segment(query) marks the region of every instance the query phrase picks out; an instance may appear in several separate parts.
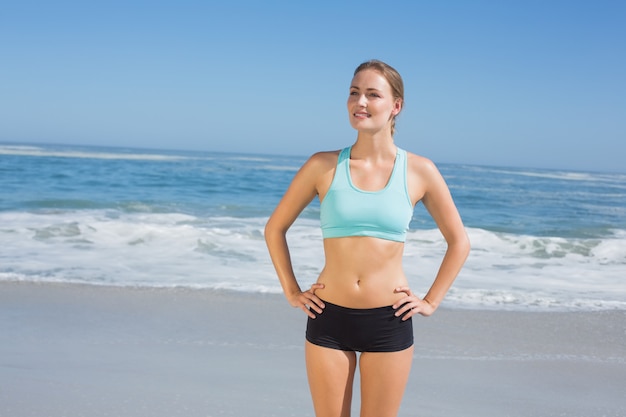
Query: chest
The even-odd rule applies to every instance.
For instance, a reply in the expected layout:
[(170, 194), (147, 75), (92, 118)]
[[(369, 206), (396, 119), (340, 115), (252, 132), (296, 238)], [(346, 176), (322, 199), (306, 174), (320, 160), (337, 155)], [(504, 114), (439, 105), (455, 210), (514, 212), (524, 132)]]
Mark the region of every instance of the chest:
[(350, 161), (348, 167), (348, 172), (353, 185), (360, 190), (374, 192), (384, 189), (388, 185), (392, 175), (394, 167), (393, 161), (387, 163), (373, 164), (360, 161)]

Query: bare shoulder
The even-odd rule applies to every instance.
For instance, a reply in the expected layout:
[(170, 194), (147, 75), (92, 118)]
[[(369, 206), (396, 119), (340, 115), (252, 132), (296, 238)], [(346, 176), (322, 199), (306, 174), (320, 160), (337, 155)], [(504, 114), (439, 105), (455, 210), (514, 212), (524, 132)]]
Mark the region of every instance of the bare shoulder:
[(323, 152), (318, 152), (310, 156), (300, 170), (302, 174), (317, 176), (323, 175), (334, 169), (337, 163), (338, 156), (340, 151), (321, 151)]
[(338, 156), (340, 152), (338, 149), (333, 151), (324, 151), (318, 152), (312, 155), (306, 163), (309, 164), (321, 167), (334, 167), (337, 162)]
[(437, 167), (433, 161), (423, 156), (408, 152), (407, 151), (408, 159), (408, 169), (409, 175), (423, 182), (429, 182), (432, 180), (437, 180), (441, 175)]
[(310, 156), (298, 171), (294, 179), (295, 182), (300, 183), (304, 182), (311, 184), (317, 184), (319, 180), (333, 170), (336, 165), (339, 151), (329, 151), (325, 152), (318, 152)]
[(322, 152), (317, 152), (310, 157), (297, 174), (296, 180), (301, 179), (315, 188), (316, 193), (319, 197), (321, 202), (324, 197), (332, 181), (337, 163), (338, 158), (340, 151), (324, 151)]
[(447, 186), (435, 163), (431, 160), (423, 156), (407, 152), (407, 182), (409, 193), (414, 204), (421, 200), (425, 202), (429, 195), (447, 192)]

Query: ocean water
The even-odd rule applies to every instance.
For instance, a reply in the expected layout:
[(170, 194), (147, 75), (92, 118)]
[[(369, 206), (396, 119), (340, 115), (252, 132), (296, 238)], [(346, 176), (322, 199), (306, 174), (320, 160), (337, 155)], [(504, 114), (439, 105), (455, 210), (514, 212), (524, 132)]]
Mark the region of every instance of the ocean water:
[[(167, 151), (46, 145), (29, 146), (0, 144), (0, 281), (56, 282), (122, 286), (209, 288), (258, 293), (281, 293), (264, 242), (262, 228), (305, 157)], [(472, 241), (472, 253), (444, 303), (447, 308), (478, 308), (520, 310), (591, 310), (626, 309), (626, 174), (560, 171), (444, 164), (438, 165), (449, 185)], [(433, 280), (446, 244), (422, 205), (417, 205), (405, 247), (405, 269), (414, 292), (423, 295)], [(313, 201), (288, 233), (296, 273), (303, 288), (314, 282), (323, 264), (321, 233), (319, 229), (319, 203)]]

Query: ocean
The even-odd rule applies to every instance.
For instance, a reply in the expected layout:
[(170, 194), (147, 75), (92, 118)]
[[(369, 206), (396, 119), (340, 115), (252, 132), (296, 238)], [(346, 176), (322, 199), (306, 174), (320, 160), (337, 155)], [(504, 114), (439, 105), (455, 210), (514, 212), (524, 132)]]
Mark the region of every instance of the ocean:
[[(306, 156), (283, 156), (49, 145), (20, 145), (0, 144), (0, 281), (16, 281), (163, 288), (211, 289), (263, 294), (282, 292), (264, 244), (262, 228)], [(559, 311), (626, 309), (626, 174), (546, 170), (447, 164), (438, 165), (451, 190), (472, 242), (472, 252), (443, 305), (448, 308)], [(424, 294), (432, 282), (446, 245), (423, 206), (417, 205), (407, 238), (404, 267), (414, 292)], [(323, 265), (322, 239), (319, 227), (319, 205), (316, 199), (303, 213), (288, 234), (296, 274), (303, 288), (314, 282)]]

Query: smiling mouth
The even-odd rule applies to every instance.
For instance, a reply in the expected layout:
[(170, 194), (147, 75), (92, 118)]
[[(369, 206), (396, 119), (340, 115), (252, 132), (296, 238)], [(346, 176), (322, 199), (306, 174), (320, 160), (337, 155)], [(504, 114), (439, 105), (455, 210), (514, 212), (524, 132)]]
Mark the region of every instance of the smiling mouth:
[(367, 113), (353, 113), (353, 117), (354, 116), (358, 118), (367, 118), (371, 117), (371, 115)]

